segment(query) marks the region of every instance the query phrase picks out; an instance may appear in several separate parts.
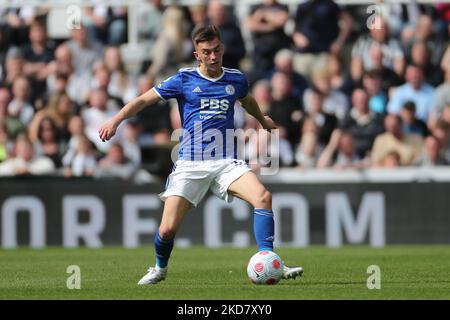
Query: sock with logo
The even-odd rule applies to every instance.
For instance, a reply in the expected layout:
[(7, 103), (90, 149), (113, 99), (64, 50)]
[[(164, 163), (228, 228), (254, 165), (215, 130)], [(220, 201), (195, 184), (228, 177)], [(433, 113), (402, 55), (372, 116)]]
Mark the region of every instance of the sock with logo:
[(156, 258), (156, 266), (163, 268), (167, 267), (171, 252), (173, 248), (174, 240), (175, 239), (163, 239), (159, 234), (159, 232), (157, 232), (154, 242)]
[(259, 251), (273, 251), (274, 231), (274, 221), (273, 214), (272, 210), (264, 209), (258, 209), (254, 208), (254, 233), (256, 241)]

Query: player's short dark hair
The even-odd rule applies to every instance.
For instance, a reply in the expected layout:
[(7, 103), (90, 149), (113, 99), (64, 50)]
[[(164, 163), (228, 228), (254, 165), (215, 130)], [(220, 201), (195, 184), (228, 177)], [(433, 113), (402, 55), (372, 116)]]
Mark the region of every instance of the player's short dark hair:
[(212, 25), (199, 25), (194, 28), (194, 29), (191, 37), (194, 44), (197, 45), (198, 43), (211, 41), (217, 38), (217, 39), (221, 40), (220, 33), (219, 29), (216, 26)]

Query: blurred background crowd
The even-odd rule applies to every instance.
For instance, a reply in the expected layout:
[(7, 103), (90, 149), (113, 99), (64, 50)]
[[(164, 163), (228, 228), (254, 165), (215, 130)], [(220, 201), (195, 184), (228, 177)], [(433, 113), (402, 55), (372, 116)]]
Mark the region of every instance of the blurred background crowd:
[[(257, 1), (244, 16), (238, 16), (236, 4), (213, 0), (187, 5), (166, 4), (163, 0), (144, 0), (133, 19), (144, 57), (137, 67), (129, 64), (122, 48), (129, 40), (129, 7), (108, 7), (101, 3), (82, 7), (81, 25), (71, 30), (68, 39), (52, 38), (48, 35), (48, 8), (32, 7), (0, 8), (0, 176), (35, 175), (54, 175), (66, 177), (109, 177), (148, 183), (164, 177), (171, 170), (170, 154), (172, 146), (171, 135), (181, 124), (176, 101), (163, 101), (142, 111), (139, 115), (121, 126), (113, 139), (106, 143), (99, 141), (98, 127), (128, 102), (183, 67), (195, 65), (190, 34), (196, 24), (211, 23), (219, 27), (225, 48), (224, 67), (241, 69), (248, 77), (251, 92), (265, 114), (270, 115), (280, 128), (278, 156), (282, 167), (307, 169), (312, 168), (358, 169), (377, 167), (450, 165), (450, 3), (432, 4), (375, 1), (378, 12), (368, 14), (367, 5), (339, 5), (332, 0), (301, 0), (294, 6), (273, 0)], [(235, 126), (244, 130), (257, 129), (259, 124), (236, 105)], [(251, 136), (246, 141), (248, 161), (266, 151), (260, 145), (260, 138)]]

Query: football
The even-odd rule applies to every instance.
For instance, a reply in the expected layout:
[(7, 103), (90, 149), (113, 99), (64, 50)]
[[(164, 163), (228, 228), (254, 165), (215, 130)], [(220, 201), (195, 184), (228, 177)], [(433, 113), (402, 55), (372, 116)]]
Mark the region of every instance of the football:
[(247, 265), (247, 272), (248, 276), (252, 283), (257, 284), (277, 284), (281, 280), (283, 273), (283, 263), (280, 258), (276, 253), (269, 251), (260, 251), (252, 256), (249, 261)]

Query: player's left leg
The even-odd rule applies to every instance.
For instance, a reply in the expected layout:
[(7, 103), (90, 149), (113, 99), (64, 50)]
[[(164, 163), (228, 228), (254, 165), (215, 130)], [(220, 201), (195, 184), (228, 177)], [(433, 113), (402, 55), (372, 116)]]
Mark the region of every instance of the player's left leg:
[[(260, 251), (268, 250), (269, 251), (273, 251), (274, 232), (274, 221), (272, 209), (272, 195), (264, 186), (253, 172), (249, 171), (244, 174), (228, 186), (228, 192), (235, 196), (244, 200), (251, 204), (254, 208), (254, 233), (257, 244)], [(303, 273), (303, 267), (290, 267), (284, 266), (284, 271), (283, 278), (287, 279), (299, 276)]]

